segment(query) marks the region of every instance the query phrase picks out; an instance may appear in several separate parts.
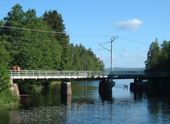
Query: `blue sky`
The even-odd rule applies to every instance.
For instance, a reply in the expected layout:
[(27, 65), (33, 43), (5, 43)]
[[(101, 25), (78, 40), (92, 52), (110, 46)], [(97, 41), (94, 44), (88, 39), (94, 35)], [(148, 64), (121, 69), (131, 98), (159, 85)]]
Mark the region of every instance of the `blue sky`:
[[(111, 36), (118, 36), (118, 37), (113, 44), (114, 67), (143, 67), (145, 66), (144, 62), (146, 59), (150, 43), (156, 39), (154, 38), (158, 38), (160, 43), (164, 40), (170, 40), (170, 32), (168, 31), (170, 27), (170, 14), (170, 0), (5, 0), (1, 1), (0, 14), (0, 19), (3, 19), (11, 9), (11, 7), (18, 3), (22, 6), (24, 11), (26, 11), (30, 8), (35, 10), (36, 8), (37, 16), (42, 16), (45, 10), (56, 10), (61, 13), (66, 27), (66, 31), (70, 36), (70, 42), (74, 44), (83, 44), (87, 48), (91, 48), (97, 56), (101, 58), (104, 62), (106, 67), (110, 67), (110, 52), (101, 49), (98, 43), (108, 42), (111, 40)], [(107, 44), (103, 46), (109, 49), (111, 45)]]

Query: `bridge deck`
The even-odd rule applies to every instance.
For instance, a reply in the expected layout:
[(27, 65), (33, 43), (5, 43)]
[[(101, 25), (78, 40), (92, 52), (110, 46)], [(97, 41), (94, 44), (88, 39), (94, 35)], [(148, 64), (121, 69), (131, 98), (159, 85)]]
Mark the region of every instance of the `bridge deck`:
[(10, 75), (12, 79), (17, 80), (33, 79), (40, 80), (38, 79), (59, 80), (78, 80), (87, 79), (98, 80), (110, 78), (117, 79), (124, 79), (142, 78), (146, 79), (151, 78), (164, 77), (168, 77), (166, 76), (170, 74), (169, 73), (165, 73), (161, 72), (157, 73), (146, 73), (143, 71), (117, 71), (111, 72), (93, 71), (63, 71), (45, 70), (22, 70), (19, 72), (10, 70)]

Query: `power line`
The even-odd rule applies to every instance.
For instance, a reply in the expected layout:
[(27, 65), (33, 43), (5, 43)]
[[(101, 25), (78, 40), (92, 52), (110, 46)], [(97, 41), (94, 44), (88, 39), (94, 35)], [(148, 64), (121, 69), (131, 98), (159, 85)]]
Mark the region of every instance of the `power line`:
[(65, 44), (67, 43), (63, 43), (62, 41), (57, 41), (56, 39), (52, 40), (44, 39), (37, 39), (33, 38), (35, 39), (31, 38), (22, 38), (11, 36), (2, 36), (2, 38), (13, 39), (21, 40), (32, 41), (44, 41), (49, 42), (54, 41), (55, 42), (56, 41), (60, 43), (58, 44)]
[(105, 47), (98, 43), (99, 46), (106, 50), (110, 52), (111, 50)]
[[(41, 30), (26, 28), (22, 28), (16, 27), (6, 26), (0, 25), (0, 28), (14, 29), (19, 30), (23, 30), (37, 32), (45, 33), (60, 34), (66, 34), (66, 32), (59, 32), (53, 31)], [(112, 37), (109, 35), (105, 35), (91, 34), (81, 34), (73, 33), (69, 33), (67, 34), (74, 35), (82, 37)]]
[(147, 43), (141, 41), (135, 40), (128, 38), (120, 36), (118, 37), (132, 42), (143, 44), (146, 45), (151, 45)]
[(112, 42), (103, 42), (101, 43), (99, 44), (101, 45), (110, 44)]
[(106, 35), (94, 34), (81, 34), (73, 33), (69, 33), (67, 34), (74, 35), (82, 37), (112, 37), (110, 35)]
[[(23, 30), (35, 32), (47, 33), (58, 34), (66, 34), (66, 32), (59, 32), (53, 31), (41, 30), (26, 28), (22, 28), (16, 27), (6, 26), (0, 25), (0, 28), (14, 29), (19, 30)], [(110, 35), (105, 35), (91, 34), (83, 34), (71, 33), (67, 33), (70, 35), (75, 35), (81, 37), (113, 37)], [(142, 44), (149, 45), (150, 45), (150, 44), (140, 41), (128, 38), (121, 36), (119, 36), (119, 38), (124, 39), (128, 41), (129, 41)]]
[(0, 25), (0, 27), (5, 28), (12, 29), (23, 30), (37, 32), (47, 33), (60, 34), (66, 34), (66, 32), (60, 32), (52, 31), (40, 30), (34, 29), (24, 28), (14, 27), (8, 26), (4, 26)]

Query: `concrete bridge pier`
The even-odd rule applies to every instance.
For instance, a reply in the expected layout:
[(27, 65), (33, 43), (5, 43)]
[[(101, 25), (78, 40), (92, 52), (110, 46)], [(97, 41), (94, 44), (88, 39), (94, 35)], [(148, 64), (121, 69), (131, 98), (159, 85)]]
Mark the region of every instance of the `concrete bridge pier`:
[(114, 79), (104, 79), (100, 81), (99, 84), (99, 94), (103, 97), (107, 96), (112, 95), (112, 88), (115, 84), (116, 83), (112, 80)]
[(132, 91), (136, 91), (137, 87), (137, 83), (141, 82), (140, 81), (138, 78), (134, 78), (134, 82), (131, 82), (130, 85), (130, 90)]
[(71, 87), (71, 83), (67, 81), (62, 81), (61, 86), (61, 99), (62, 103), (71, 104), (72, 91)]
[(134, 78), (134, 83), (138, 83), (142, 82), (142, 79), (138, 78)]
[(143, 91), (147, 88), (147, 84), (143, 82), (143, 79), (139, 78), (134, 78), (134, 82), (131, 82), (130, 85), (130, 90), (134, 92), (135, 91)]
[(71, 95), (72, 95), (71, 83), (67, 81), (62, 81), (61, 86), (61, 95), (68, 95), (66, 96)]

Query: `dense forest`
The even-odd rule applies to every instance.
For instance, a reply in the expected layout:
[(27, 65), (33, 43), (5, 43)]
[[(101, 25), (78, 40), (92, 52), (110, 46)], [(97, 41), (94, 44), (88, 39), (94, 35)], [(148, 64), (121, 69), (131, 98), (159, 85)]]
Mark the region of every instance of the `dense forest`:
[(168, 41), (164, 40), (161, 45), (159, 45), (158, 40), (157, 38), (155, 41), (151, 43), (150, 47), (148, 52), (147, 59), (145, 62), (146, 66), (146, 71), (159, 72), (169, 72), (170, 68), (170, 41)]
[[(23, 10), (21, 5), (17, 4), (7, 13), (7, 16), (0, 20), (0, 108), (5, 105), (12, 104), (16, 105), (19, 101), (16, 97), (10, 90), (11, 84), (9, 83), (10, 77), (8, 73), (8, 70), (12, 69), (13, 66), (19, 66), (23, 70), (77, 70), (84, 71), (88, 70), (95, 71), (104, 70), (104, 64), (93, 52), (90, 48), (86, 49), (82, 44), (74, 45), (69, 43), (69, 35), (66, 34), (66, 28), (63, 22), (64, 22), (62, 15), (55, 10), (45, 11), (41, 17), (37, 17), (35, 9), (28, 9), (25, 13)], [(30, 90), (36, 89), (36, 87), (41, 88), (44, 82), (46, 84), (50, 82), (46, 81), (42, 82), (40, 81), (14, 81), (19, 85), (20, 89), (20, 93), (30, 93)]]
[(102, 61), (93, 53), (91, 49), (87, 49), (82, 45), (74, 45), (69, 43), (69, 36), (65, 32), (66, 28), (63, 22), (64, 22), (62, 15), (55, 10), (51, 11), (45, 11), (41, 17), (37, 17), (36, 10), (30, 9), (24, 12), (21, 5), (17, 4), (11, 8), (13, 9), (8, 12), (7, 16), (2, 20), (0, 22), (0, 50), (1, 48), (0, 57), (0, 66), (2, 65), (8, 67), (6, 68), (11, 70), (12, 66), (20, 66), (24, 70), (28, 69), (39, 70), (39, 69), (44, 70), (104, 70), (104, 65)]

